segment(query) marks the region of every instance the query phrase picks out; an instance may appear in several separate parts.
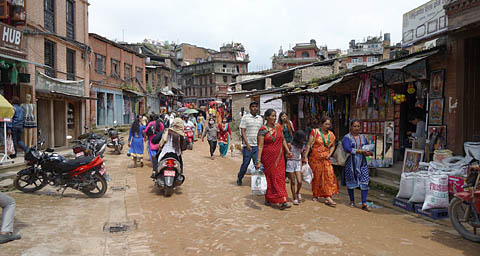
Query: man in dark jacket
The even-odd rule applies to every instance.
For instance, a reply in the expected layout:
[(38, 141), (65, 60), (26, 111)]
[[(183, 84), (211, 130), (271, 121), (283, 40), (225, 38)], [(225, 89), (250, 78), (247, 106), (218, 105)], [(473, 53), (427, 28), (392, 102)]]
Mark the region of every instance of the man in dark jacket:
[(11, 134), (14, 144), (15, 148), (15, 152), (14, 154), (9, 157), (14, 158), (15, 159), (18, 146), (25, 152), (27, 149), (24, 143), (21, 138), (23, 132), (24, 126), (24, 118), (25, 114), (23, 108), (19, 107), (20, 102), (19, 98), (17, 96), (13, 96), (12, 98), (12, 102), (14, 109), (14, 115), (12, 119), (12, 122), (8, 123), (7, 122), (8, 130), (8, 134)]

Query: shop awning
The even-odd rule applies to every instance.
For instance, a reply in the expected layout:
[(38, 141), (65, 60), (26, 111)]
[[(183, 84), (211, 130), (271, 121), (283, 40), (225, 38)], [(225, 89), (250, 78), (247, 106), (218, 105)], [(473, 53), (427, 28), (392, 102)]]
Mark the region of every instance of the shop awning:
[(49, 67), (43, 64), (39, 63), (24, 59), (11, 56), (3, 54), (0, 54), (0, 58), (3, 58), (12, 60), (20, 62), (28, 63), (32, 64), (36, 66), (43, 67)]
[(175, 96), (175, 94), (170, 90), (163, 90), (163, 89), (159, 92), (162, 94), (166, 96)]
[(336, 84), (340, 83), (343, 79), (345, 77), (341, 77), (337, 79), (324, 84), (322, 84), (314, 88), (312, 88), (304, 90), (304, 92), (318, 93), (327, 91), (328, 89)]
[(438, 51), (438, 50), (430, 52), (418, 56), (414, 56), (397, 62), (390, 63), (388, 64), (375, 66), (375, 69), (381, 69), (396, 70), (400, 70), (405, 68), (406, 67), (415, 63), (431, 56), (439, 52)]
[(142, 93), (135, 91), (127, 89), (121, 89), (124, 91), (128, 93), (133, 94), (139, 97), (143, 97), (144, 95)]
[(84, 95), (85, 90), (84, 85), (84, 80), (80, 80), (76, 81), (66, 80), (55, 78), (50, 77), (42, 73), (37, 71), (36, 74), (36, 83), (35, 85), (36, 91), (40, 92), (49, 93), (53, 93), (65, 96), (79, 98), (89, 98)]

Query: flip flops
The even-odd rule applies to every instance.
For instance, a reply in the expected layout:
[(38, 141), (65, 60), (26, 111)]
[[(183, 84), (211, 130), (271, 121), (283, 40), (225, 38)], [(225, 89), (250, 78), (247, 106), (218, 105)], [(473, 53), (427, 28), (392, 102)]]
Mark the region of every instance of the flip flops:
[(12, 241), (16, 240), (21, 239), (21, 236), (18, 234), (10, 234), (8, 235), (0, 235), (0, 244), (6, 243)]

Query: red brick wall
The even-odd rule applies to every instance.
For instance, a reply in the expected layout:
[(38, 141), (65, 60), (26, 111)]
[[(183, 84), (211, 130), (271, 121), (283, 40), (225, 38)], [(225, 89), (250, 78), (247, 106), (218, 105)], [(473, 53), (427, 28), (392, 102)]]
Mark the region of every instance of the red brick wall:
[(297, 50), (296, 51), (296, 58), (302, 58), (302, 53), (306, 51), (307, 52), (309, 53), (309, 57), (314, 57), (316, 56), (315, 51), (314, 49), (299, 49)]

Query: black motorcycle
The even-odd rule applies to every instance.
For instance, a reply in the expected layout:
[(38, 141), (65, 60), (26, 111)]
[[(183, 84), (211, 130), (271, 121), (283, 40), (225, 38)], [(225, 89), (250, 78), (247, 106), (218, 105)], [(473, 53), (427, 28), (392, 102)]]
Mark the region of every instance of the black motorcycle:
[(176, 154), (168, 153), (162, 159), (158, 160), (158, 170), (154, 170), (152, 177), (154, 181), (156, 186), (163, 190), (164, 196), (168, 197), (172, 195), (175, 187), (180, 186), (184, 183), (185, 179), (183, 173), (181, 164)]
[[(83, 156), (99, 156), (103, 158), (107, 145), (107, 139), (99, 134), (94, 133), (90, 131), (90, 132), (80, 135), (77, 140), (71, 142), (76, 144), (72, 148), (76, 157)], [(83, 127), (88, 130), (87, 126)]]
[(14, 187), (17, 189), (26, 193), (32, 193), (41, 189), (49, 184), (53, 186), (58, 187), (57, 191), (63, 190), (62, 195), (67, 188), (77, 189), (90, 197), (97, 198), (103, 196), (107, 190), (107, 181), (111, 180), (106, 172), (103, 160), (100, 156), (95, 157), (91, 156), (84, 156), (72, 160), (66, 159), (59, 154), (54, 152), (53, 149), (39, 150), (34, 146), (26, 151), (25, 157), (28, 167), (18, 172), (14, 180)]
[(111, 141), (107, 143), (107, 147), (109, 148), (113, 148), (115, 152), (119, 155), (120, 155), (124, 145), (125, 144), (124, 139), (123, 137), (119, 137), (119, 134), (117, 130), (116, 131), (117, 124), (116, 126), (116, 121), (114, 121), (114, 127), (109, 128), (105, 128), (105, 130), (104, 134), (109, 136), (110, 140)]

